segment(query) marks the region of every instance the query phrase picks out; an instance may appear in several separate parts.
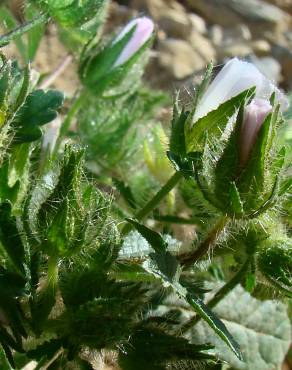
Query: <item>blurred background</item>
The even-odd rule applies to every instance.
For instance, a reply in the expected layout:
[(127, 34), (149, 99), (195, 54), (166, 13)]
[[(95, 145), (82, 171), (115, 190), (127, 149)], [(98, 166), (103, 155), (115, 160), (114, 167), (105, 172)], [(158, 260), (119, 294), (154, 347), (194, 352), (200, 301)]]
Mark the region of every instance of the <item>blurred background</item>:
[[(229, 58), (235, 56), (249, 60), (256, 64), (261, 71), (287, 91), (292, 89), (292, 0), (161, 0), (122, 0), (110, 2), (110, 9), (105, 31), (113, 31), (135, 16), (143, 14), (151, 16), (155, 21), (157, 29), (157, 35), (149, 65), (146, 71), (146, 79), (152, 86), (168, 90), (172, 90), (200, 78), (207, 63), (212, 60), (214, 64), (219, 66)], [(55, 27), (51, 24), (47, 29), (33, 64), (36, 69), (44, 71), (52, 71), (65, 61), (68, 52), (60, 42)], [(63, 90), (69, 95), (74, 91), (78, 82), (73, 61), (69, 59), (63, 72), (58, 79), (54, 82), (54, 86)], [(25, 0), (1, 1), (8, 4), (15, 16), (21, 21)], [(9, 56), (14, 56), (16, 52), (11, 46), (4, 51)]]

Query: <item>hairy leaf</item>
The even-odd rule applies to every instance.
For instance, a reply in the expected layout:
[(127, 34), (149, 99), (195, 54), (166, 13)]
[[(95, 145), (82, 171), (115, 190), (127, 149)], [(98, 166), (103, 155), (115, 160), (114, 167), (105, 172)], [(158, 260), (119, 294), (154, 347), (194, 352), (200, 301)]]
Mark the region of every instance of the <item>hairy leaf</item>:
[(225, 299), (218, 304), (214, 310), (221, 319), (238, 342), (242, 350), (243, 356), (243, 362), (238, 360), (226, 345), (213, 335), (209, 327), (205, 323), (199, 322), (193, 329), (188, 332), (193, 343), (203, 343), (207, 340), (214, 344), (219, 358), (228, 362), (235, 370), (264, 370), (279, 369), (290, 344), (291, 339), (290, 324), (285, 305), (271, 301), (258, 301), (250, 296), (241, 286), (237, 286)]

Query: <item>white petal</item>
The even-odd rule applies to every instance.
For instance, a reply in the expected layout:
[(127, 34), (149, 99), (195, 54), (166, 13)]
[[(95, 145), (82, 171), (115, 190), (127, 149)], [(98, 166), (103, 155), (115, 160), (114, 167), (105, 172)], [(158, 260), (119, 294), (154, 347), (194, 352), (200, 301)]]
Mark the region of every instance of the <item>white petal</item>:
[(254, 86), (256, 87), (256, 98), (264, 99), (268, 99), (275, 90), (276, 94), (276, 98), (282, 106), (282, 109), (285, 109), (287, 105), (284, 94), (281, 93), (278, 88), (271, 83), (253, 64), (234, 58), (228, 61), (212, 82), (203, 96), (200, 102), (194, 117), (194, 122), (216, 108), (221, 104), (244, 91)]

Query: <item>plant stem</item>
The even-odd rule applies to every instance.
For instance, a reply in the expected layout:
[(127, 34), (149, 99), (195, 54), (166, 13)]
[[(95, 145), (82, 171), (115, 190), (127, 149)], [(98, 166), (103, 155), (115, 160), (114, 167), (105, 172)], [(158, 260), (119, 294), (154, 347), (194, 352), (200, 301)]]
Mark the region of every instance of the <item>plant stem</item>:
[(70, 108), (65, 119), (62, 124), (57, 141), (54, 150), (55, 155), (57, 153), (60, 146), (63, 138), (67, 133), (70, 128), (72, 121), (79, 110), (86, 99), (87, 98), (87, 94), (83, 89), (79, 94)]
[(32, 29), (32, 28), (45, 22), (48, 21), (48, 17), (46, 14), (42, 14), (24, 24), (22, 24), (18, 27), (7, 33), (1, 36), (0, 37), (0, 47), (2, 47), (6, 45), (11, 41), (17, 37), (20, 36), (25, 33)]
[(67, 55), (66, 57), (48, 77), (40, 84), (39, 88), (42, 89), (46, 89), (53, 84), (56, 79), (63, 73), (72, 61), (73, 60), (73, 56), (71, 55)]
[(214, 227), (209, 233), (199, 246), (195, 251), (187, 252), (183, 254), (181, 254), (178, 258), (182, 266), (187, 267), (188, 267), (196, 262), (202, 257), (207, 254), (215, 243), (219, 235), (224, 229), (229, 221), (229, 220), (228, 216), (224, 215), (218, 221)]
[[(220, 288), (214, 296), (207, 304), (208, 308), (212, 309), (214, 307), (230, 292), (232, 291), (237, 284), (239, 284), (247, 272), (250, 265), (251, 259), (249, 256), (246, 261), (242, 266), (238, 272), (225, 284)], [(193, 317), (183, 325), (180, 329), (180, 333), (184, 333), (190, 329), (193, 326), (198, 323), (201, 318), (199, 315), (197, 315)]]
[[(181, 172), (175, 172), (174, 174), (166, 183), (156, 194), (139, 212), (134, 215), (134, 218), (139, 221), (140, 221), (154, 209), (160, 202), (176, 185), (183, 176)], [(128, 233), (132, 228), (132, 224), (127, 223), (122, 230), (122, 234), (124, 235)]]

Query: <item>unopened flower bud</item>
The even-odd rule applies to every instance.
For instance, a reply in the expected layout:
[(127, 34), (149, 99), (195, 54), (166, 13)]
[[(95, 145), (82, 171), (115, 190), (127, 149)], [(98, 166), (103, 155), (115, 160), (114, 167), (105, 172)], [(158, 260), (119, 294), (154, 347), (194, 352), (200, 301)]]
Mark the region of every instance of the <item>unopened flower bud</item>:
[(127, 24), (114, 40), (113, 44), (119, 41), (129, 32), (135, 27), (135, 29), (130, 39), (117, 59), (112, 67), (116, 67), (125, 63), (149, 40), (152, 35), (154, 28), (153, 21), (149, 18), (145, 17), (141, 17), (132, 20)]
[(244, 91), (255, 86), (256, 88), (256, 98), (268, 100), (273, 93), (275, 93), (276, 102), (281, 103), (281, 109), (284, 110), (288, 108), (288, 101), (284, 94), (270, 81), (252, 64), (235, 58), (228, 61), (209, 86), (204, 94), (194, 115), (194, 122), (203, 117), (223, 103)]
[(240, 140), (240, 162), (242, 166), (247, 162), (253, 146), (256, 140), (259, 131), (265, 119), (272, 109), (271, 103), (267, 100), (261, 99), (254, 99), (250, 104), (245, 107), (244, 116), (244, 120), (241, 133)]

